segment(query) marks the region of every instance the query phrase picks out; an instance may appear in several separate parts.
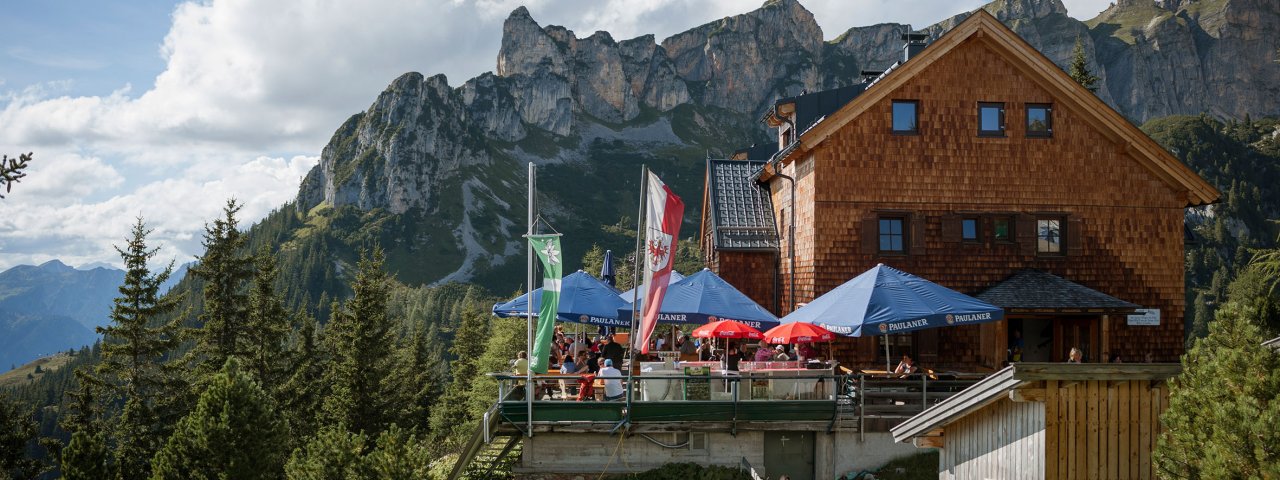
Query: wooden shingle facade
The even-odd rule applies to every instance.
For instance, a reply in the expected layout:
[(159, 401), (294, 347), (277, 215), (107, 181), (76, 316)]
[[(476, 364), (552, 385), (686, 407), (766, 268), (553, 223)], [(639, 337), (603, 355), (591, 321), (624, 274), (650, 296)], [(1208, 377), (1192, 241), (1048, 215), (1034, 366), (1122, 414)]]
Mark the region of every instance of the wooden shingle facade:
[[(781, 130), (779, 149), (753, 178), (769, 190), (777, 234), (776, 278), (770, 289), (734, 283), (739, 289), (775, 293), (780, 316), (881, 262), (971, 295), (979, 295), (1026, 271), (1038, 272), (1098, 294), (1071, 298), (1113, 299), (1082, 303), (1064, 300), (1035, 309), (1007, 308), (1007, 321), (918, 332), (889, 340), (898, 351), (913, 352), (926, 367), (998, 369), (1018, 350), (1027, 360), (1062, 361), (1071, 347), (1084, 348), (1087, 361), (1176, 361), (1183, 351), (1184, 279), (1184, 208), (1218, 201), (1218, 192), (988, 13), (980, 10), (919, 54), (894, 66), (838, 109), (799, 126), (803, 101), (781, 104), (769, 121)], [(881, 338), (860, 338), (839, 342), (836, 357), (853, 366), (883, 364)], [(712, 268), (725, 278), (746, 278), (737, 269), (739, 253), (704, 242)], [(1127, 318), (1139, 308), (1159, 310), (1158, 325), (1131, 325)], [(1053, 297), (1053, 291), (1023, 287), (1023, 295)], [(768, 307), (775, 299), (752, 296)]]

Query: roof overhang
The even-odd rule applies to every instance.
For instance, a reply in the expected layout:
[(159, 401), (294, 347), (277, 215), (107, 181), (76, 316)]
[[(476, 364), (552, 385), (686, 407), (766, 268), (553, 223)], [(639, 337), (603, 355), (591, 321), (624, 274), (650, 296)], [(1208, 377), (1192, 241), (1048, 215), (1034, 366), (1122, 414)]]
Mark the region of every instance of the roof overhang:
[(1007, 367), (894, 427), (890, 430), (895, 442), (905, 442), (919, 437), (936, 436), (946, 426), (967, 415), (1008, 396), (1018, 388), (1035, 382), (1047, 380), (1072, 381), (1131, 381), (1140, 380), (1163, 381), (1182, 372), (1182, 366), (1176, 363), (1162, 364), (1086, 363), (1082, 364), (1062, 363), (1016, 363)]
[(782, 152), (775, 158), (783, 164), (796, 160), (823, 143), (846, 124), (856, 118), (952, 50), (971, 41), (983, 42), (1042, 87), (1056, 94), (1056, 99), (1081, 111), (1081, 118), (1111, 140), (1121, 152), (1130, 155), (1149, 171), (1185, 197), (1185, 206), (1205, 205), (1218, 202), (1221, 193), (1094, 94), (1077, 83), (1059, 67), (985, 10), (978, 9), (960, 24), (945, 34), (917, 56), (886, 74), (861, 95), (817, 125), (801, 134), (795, 148)]

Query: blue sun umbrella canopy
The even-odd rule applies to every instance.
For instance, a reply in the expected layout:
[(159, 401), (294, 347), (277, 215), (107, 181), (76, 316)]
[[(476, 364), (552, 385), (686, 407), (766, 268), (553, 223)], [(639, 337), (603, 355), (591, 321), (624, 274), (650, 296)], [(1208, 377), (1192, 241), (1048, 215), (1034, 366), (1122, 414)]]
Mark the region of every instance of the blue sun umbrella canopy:
[(930, 328), (990, 322), (1004, 319), (1004, 313), (1001, 308), (886, 265), (880, 264), (819, 297), (783, 318), (781, 323), (804, 322), (816, 324), (838, 334), (854, 337), (900, 333)]
[[(705, 269), (673, 284), (668, 287), (659, 312), (659, 323), (672, 324), (704, 324), (720, 320), (735, 320), (763, 331), (779, 325), (778, 318), (709, 270)], [(630, 319), (632, 306), (628, 305), (619, 314), (620, 319)]]
[[(643, 285), (640, 286), (642, 287), (634, 288), (618, 295), (624, 301), (630, 303), (634, 302), (638, 295), (640, 299), (643, 299), (647, 293), (647, 288)], [(668, 286), (673, 285), (686, 278), (686, 277), (678, 272), (673, 270), (670, 275)]]
[[(559, 306), (557, 313), (557, 321), (609, 326), (629, 326), (629, 320), (620, 320), (618, 316), (619, 309), (628, 308), (628, 303), (619, 298), (617, 290), (583, 271), (580, 270), (562, 278)], [(533, 299), (533, 315), (538, 316), (537, 306), (541, 304), (542, 289), (538, 288), (531, 292), (504, 303), (495, 304), (492, 310), (493, 314), (500, 317), (522, 317), (527, 314), (529, 297)]]

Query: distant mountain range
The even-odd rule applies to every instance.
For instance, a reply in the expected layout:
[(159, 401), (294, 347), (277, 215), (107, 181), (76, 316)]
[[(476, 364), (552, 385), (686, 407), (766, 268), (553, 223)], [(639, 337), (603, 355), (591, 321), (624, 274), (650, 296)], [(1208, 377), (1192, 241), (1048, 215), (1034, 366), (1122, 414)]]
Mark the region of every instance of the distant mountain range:
[[(42, 356), (94, 343), (98, 338), (94, 328), (107, 324), (112, 303), (124, 278), (124, 270), (99, 266), (94, 268), (76, 269), (55, 259), (38, 266), (20, 265), (0, 273), (0, 370), (8, 370), (11, 366), (20, 365)], [(185, 274), (187, 265), (183, 265), (162, 288), (165, 292)]]

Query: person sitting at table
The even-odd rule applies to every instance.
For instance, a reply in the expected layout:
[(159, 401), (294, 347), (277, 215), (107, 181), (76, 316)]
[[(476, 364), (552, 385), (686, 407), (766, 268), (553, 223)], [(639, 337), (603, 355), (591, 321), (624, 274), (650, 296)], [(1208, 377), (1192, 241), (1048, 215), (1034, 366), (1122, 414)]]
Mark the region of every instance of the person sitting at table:
[(905, 378), (917, 372), (918, 369), (913, 360), (909, 354), (904, 354), (901, 361), (895, 369), (893, 375), (899, 378)]
[(784, 345), (777, 345), (775, 349), (777, 353), (774, 355), (773, 360), (778, 361), (790, 361), (790, 357), (787, 353)]
[(528, 375), (528, 363), (527, 354), (525, 351), (521, 351), (517, 354), (517, 358), (513, 362), (513, 371), (515, 375), (520, 376)]
[(711, 355), (711, 351), (710, 342), (704, 342), (697, 348), (697, 356), (699, 361), (710, 361)]
[(597, 374), (600, 369), (600, 354), (597, 352), (589, 352), (587, 359), (585, 363), (587, 368), (588, 373), (593, 374)]
[(690, 361), (699, 361), (698, 347), (695, 344), (694, 340), (686, 335), (682, 334), (678, 342), (679, 348), (679, 357), (681, 362)]
[(735, 372), (739, 370), (739, 363), (742, 358), (736, 347), (730, 346), (726, 355), (726, 370)]
[(767, 344), (765, 341), (761, 340), (757, 349), (754, 356), (754, 361), (760, 362), (769, 361), (773, 356), (773, 352), (769, 349)]
[(614, 362), (610, 359), (604, 359), (604, 367), (600, 371), (597, 377), (604, 379), (605, 397), (605, 401), (613, 401), (622, 399), (625, 393), (622, 383), (622, 374), (618, 369), (614, 368)]
[(816, 359), (818, 355), (816, 349), (814, 349), (812, 345), (808, 343), (800, 344), (800, 345), (797, 349), (799, 360), (805, 361), (812, 360)]
[(574, 358), (572, 354), (568, 354), (563, 357), (560, 368), (560, 373), (565, 374), (572, 374), (577, 372), (577, 368), (574, 362)]

